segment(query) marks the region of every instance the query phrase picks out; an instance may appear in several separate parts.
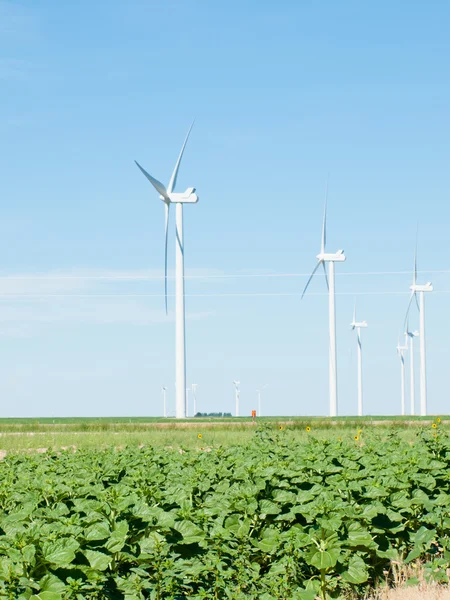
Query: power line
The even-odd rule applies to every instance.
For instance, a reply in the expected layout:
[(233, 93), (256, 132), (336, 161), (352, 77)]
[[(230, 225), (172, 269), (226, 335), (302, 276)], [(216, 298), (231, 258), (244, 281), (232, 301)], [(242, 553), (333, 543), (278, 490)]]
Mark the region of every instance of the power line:
[[(29, 280), (82, 280), (115, 281), (141, 281), (164, 280), (164, 275), (0, 275), (0, 281)], [(185, 275), (185, 279), (229, 279), (274, 278), (294, 278), (309, 277), (311, 273), (259, 273), (221, 274)], [(411, 270), (406, 271), (377, 271), (355, 272), (342, 272), (336, 273), (337, 277), (346, 276), (376, 276), (399, 275), (411, 275)], [(425, 274), (450, 274), (450, 269), (434, 270), (419, 270), (418, 273)], [(167, 279), (174, 279), (174, 275), (169, 275)]]
[[(91, 293), (85, 294), (16, 294), (12, 293), (10, 294), (0, 294), (0, 299), (5, 299), (10, 298), (14, 299), (21, 298), (163, 298), (165, 294), (95, 294)], [(219, 293), (197, 294), (185, 294), (185, 297), (197, 298), (206, 297), (297, 297), (301, 298), (302, 293), (271, 293), (257, 292), (255, 293)], [(409, 296), (411, 292), (405, 291), (366, 291), (362, 292), (334, 292), (339, 296), (381, 296), (394, 295)], [(309, 296), (328, 296), (328, 292), (315, 292), (307, 294)], [(432, 294), (450, 294), (450, 290), (434, 290)], [(169, 294), (168, 297), (175, 297), (175, 294)]]

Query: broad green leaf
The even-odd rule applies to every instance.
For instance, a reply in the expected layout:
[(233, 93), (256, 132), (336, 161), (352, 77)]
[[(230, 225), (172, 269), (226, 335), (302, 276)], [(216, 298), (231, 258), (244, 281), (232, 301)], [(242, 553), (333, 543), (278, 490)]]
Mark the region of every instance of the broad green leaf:
[(353, 584), (360, 584), (365, 582), (368, 578), (368, 574), (366, 566), (362, 558), (358, 556), (354, 556), (350, 558), (348, 567), (346, 571), (342, 574), (342, 578), (346, 581)]
[(74, 560), (76, 552), (79, 548), (79, 544), (76, 540), (69, 538), (62, 538), (52, 542), (48, 542), (43, 545), (43, 557), (47, 562), (59, 567), (68, 566)]
[(89, 550), (84, 550), (84, 554), (88, 560), (91, 568), (101, 571), (103, 571), (107, 569), (111, 561), (112, 557), (101, 552), (87, 549)]

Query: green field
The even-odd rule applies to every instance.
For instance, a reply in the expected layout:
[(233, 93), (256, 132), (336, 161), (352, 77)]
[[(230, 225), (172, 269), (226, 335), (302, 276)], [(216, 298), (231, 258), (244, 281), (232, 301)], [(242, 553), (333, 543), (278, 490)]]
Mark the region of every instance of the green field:
[[(450, 440), (444, 420), (376, 424), (341, 420), (335, 426), (326, 420), (267, 420), (256, 425), (199, 423), (184, 429), (153, 422), (87, 421), (38, 424), (53, 431), (2, 431), (1, 444), (10, 439), (53, 439), (53, 446), (39, 452), (10, 450), (0, 463), (0, 597), (17, 600), (81, 600), (85, 598), (120, 600), (172, 600), (209, 598), (266, 600), (330, 598), (361, 598), (402, 564), (419, 562), (426, 578), (446, 584), (450, 560)], [(79, 445), (62, 451), (59, 442), (66, 441), (75, 435)], [(31, 423), (2, 423), (1, 428), (27, 426)], [(86, 432), (67, 429), (87, 425)]]
[[(198, 446), (198, 433), (202, 434), (203, 446), (237, 445), (248, 442), (253, 436), (256, 429), (263, 424), (276, 430), (280, 426), (289, 431), (294, 439), (300, 442), (306, 441), (310, 435), (305, 429), (310, 426), (312, 434), (321, 439), (352, 439), (358, 430), (397, 431), (403, 438), (411, 438), (418, 432), (432, 423), (432, 417), (374, 417), (368, 418), (342, 417), (330, 419), (319, 417), (306, 418), (296, 417), (270, 417), (257, 419), (254, 424), (250, 418), (199, 418), (180, 421), (172, 419), (138, 417), (136, 418), (84, 418), (0, 419), (0, 453), (65, 448), (70, 447), (74, 449), (99, 449), (113, 446), (117, 448), (145, 446), (194, 448)], [(446, 417), (441, 417), (441, 428), (450, 427), (450, 420)]]

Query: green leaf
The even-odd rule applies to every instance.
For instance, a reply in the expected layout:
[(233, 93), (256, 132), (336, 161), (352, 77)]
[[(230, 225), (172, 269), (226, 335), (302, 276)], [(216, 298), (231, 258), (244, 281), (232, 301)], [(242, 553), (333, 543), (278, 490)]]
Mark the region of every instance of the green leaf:
[(62, 596), (60, 593), (48, 591), (43, 591), (45, 592), (41, 592), (37, 595), (30, 596), (30, 600), (62, 600)]
[(342, 574), (342, 578), (346, 581), (353, 584), (360, 584), (366, 582), (368, 578), (368, 572), (365, 564), (362, 558), (358, 556), (354, 556), (350, 558), (348, 569)]
[(112, 553), (120, 552), (125, 544), (126, 539), (128, 532), (129, 527), (127, 521), (121, 521), (116, 524), (115, 528), (105, 545), (106, 548)]
[(84, 550), (84, 554), (89, 562), (91, 568), (96, 570), (103, 571), (107, 569), (111, 561), (112, 557), (101, 552), (87, 549), (89, 550)]
[(59, 567), (68, 566), (74, 560), (77, 549), (78, 550), (79, 546), (78, 542), (71, 538), (62, 538), (55, 541), (45, 543), (43, 546), (43, 557), (47, 562)]
[(205, 537), (204, 531), (190, 521), (186, 520), (181, 521), (175, 521), (173, 528), (181, 534), (183, 539), (180, 543), (184, 544), (188, 544), (197, 543), (203, 541)]

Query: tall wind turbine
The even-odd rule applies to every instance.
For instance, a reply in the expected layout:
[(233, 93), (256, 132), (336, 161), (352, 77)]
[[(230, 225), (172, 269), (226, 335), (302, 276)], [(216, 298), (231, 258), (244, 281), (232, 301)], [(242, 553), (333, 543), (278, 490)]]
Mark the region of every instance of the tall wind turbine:
[(176, 266), (175, 270), (176, 304), (176, 406), (176, 418), (186, 418), (186, 353), (185, 330), (185, 303), (184, 280), (184, 250), (183, 227), (183, 204), (190, 204), (198, 202), (198, 198), (193, 187), (187, 188), (185, 192), (179, 193), (174, 192), (181, 160), (193, 125), (193, 122), (189, 129), (183, 144), (167, 188), (159, 181), (153, 177), (135, 161), (138, 167), (159, 194), (160, 200), (164, 201), (165, 211), (165, 301), (166, 315), (168, 310), (167, 301), (167, 260), (168, 238), (169, 210), (172, 203), (176, 203)]
[[(327, 209), (328, 183), (327, 181), (325, 202), (322, 228), (321, 247), (320, 252), (317, 256), (318, 262), (306, 284), (301, 298), (303, 298), (313, 277), (320, 266), (322, 266), (325, 276), (329, 292), (329, 390), (329, 401), (330, 407), (329, 412), (332, 417), (337, 415), (337, 370), (336, 347), (336, 325), (335, 302), (335, 262), (343, 262), (347, 259), (344, 255), (343, 250), (338, 250), (335, 254), (326, 253), (326, 227)], [(328, 278), (326, 268), (325, 263), (328, 263)]]
[[(427, 393), (426, 370), (426, 355), (425, 332), (425, 305), (424, 294), (433, 291), (433, 287), (430, 281), (421, 285), (417, 284), (417, 244), (414, 259), (413, 284), (410, 286), (411, 294), (406, 314), (405, 322), (407, 322), (412, 302), (414, 298), (419, 309), (420, 321), (419, 333), (420, 335), (420, 413), (423, 417), (427, 415)], [(419, 302), (417, 302), (417, 295), (419, 295)]]
[(165, 419), (167, 416), (166, 397), (166, 395), (167, 387), (163, 386), (162, 385), (161, 389), (163, 397), (163, 415)]
[(355, 303), (352, 323), (351, 324), (352, 330), (356, 330), (357, 337), (357, 341), (358, 365), (358, 416), (363, 416), (363, 396), (362, 373), (362, 355), (361, 332), (361, 328), (366, 328), (368, 325), (366, 321), (357, 322), (356, 319), (356, 303)]
[(195, 417), (197, 413), (197, 403), (196, 392), (198, 385), (199, 384), (194, 383), (190, 385), (192, 386), (191, 387), (193, 395), (193, 416)]
[(266, 388), (268, 384), (266, 384), (261, 386), (255, 391), (257, 391), (258, 401), (258, 409), (257, 416), (260, 417), (262, 416), (261, 407), (261, 391)]
[(404, 353), (408, 350), (407, 339), (405, 335), (405, 342), (404, 346), (400, 346), (400, 338), (398, 341), (397, 348), (397, 353), (399, 357), (400, 361), (401, 371), (401, 414), (403, 417), (406, 413), (405, 392), (405, 364)]
[(235, 390), (235, 416), (237, 417), (241, 416), (239, 414), (239, 410), (240, 390), (240, 381), (233, 381), (233, 383)]

